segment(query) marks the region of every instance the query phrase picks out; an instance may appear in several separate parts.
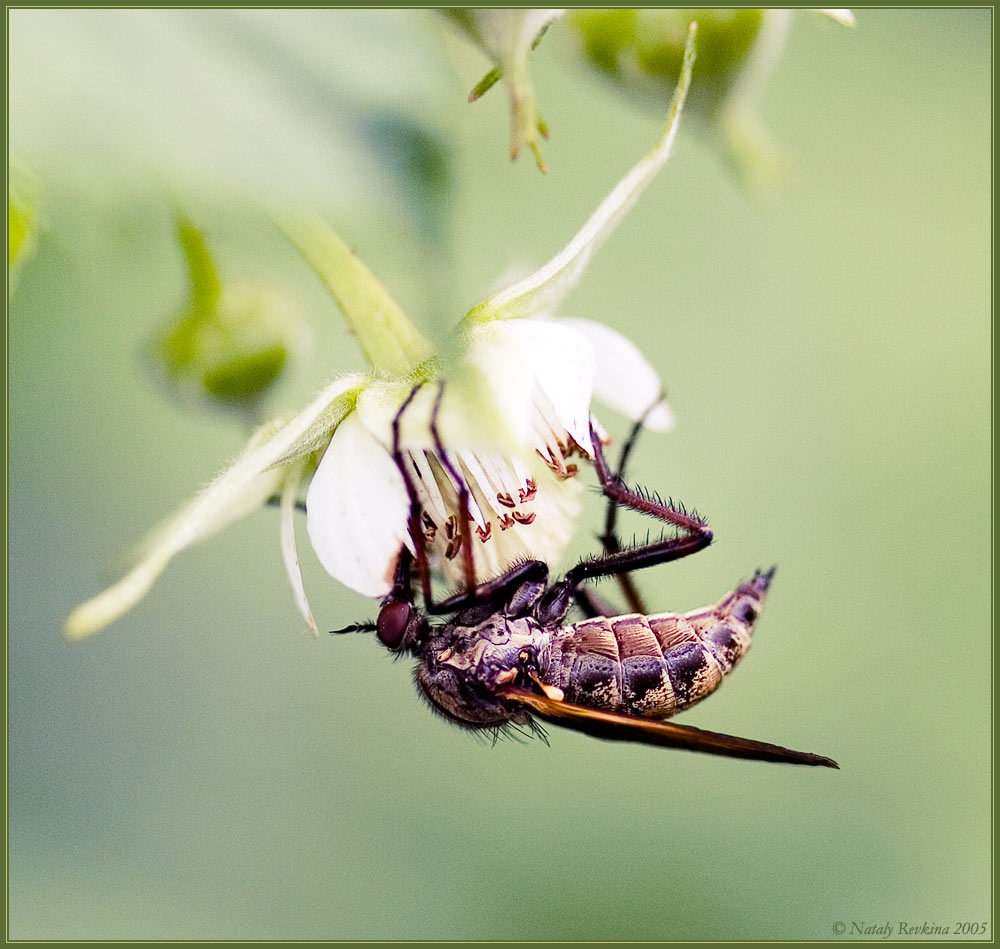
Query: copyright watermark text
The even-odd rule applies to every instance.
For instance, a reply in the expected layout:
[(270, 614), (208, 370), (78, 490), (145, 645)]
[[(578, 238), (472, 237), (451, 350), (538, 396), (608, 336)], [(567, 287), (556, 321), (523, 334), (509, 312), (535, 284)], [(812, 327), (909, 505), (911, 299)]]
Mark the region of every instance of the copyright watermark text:
[(923, 921), (874, 922), (873, 921), (835, 921), (831, 927), (834, 935), (839, 936), (877, 938), (928, 936), (987, 936), (989, 932), (989, 924), (985, 922), (956, 921), (951, 923), (942, 923)]

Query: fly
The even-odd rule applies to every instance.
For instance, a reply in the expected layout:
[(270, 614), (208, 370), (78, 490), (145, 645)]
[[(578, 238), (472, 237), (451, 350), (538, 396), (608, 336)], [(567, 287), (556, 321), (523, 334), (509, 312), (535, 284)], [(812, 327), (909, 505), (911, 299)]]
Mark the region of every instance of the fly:
[[(399, 420), (417, 391), (415, 387), (393, 422), (393, 454), (409, 494), (411, 532), (416, 554), (402, 548), (392, 590), (383, 603), (376, 622), (353, 625), (339, 632), (371, 630), (391, 652), (416, 658), (416, 686), (435, 711), (468, 729), (498, 729), (508, 725), (535, 727), (534, 718), (605, 739), (631, 741), (735, 757), (837, 768), (832, 758), (664, 721), (711, 694), (746, 654), (775, 570), (760, 571), (710, 606), (682, 614), (647, 612), (628, 572), (679, 559), (708, 547), (713, 535), (703, 519), (682, 507), (626, 486), (620, 475), (642, 424), (637, 424), (626, 442), (617, 474), (610, 473), (596, 431), (591, 427), (595, 469), (609, 503), (602, 555), (578, 563), (559, 580), (550, 581), (546, 563), (534, 559), (516, 564), (499, 577), (478, 584), (474, 579), (467, 518), (460, 518), (457, 547), (467, 580), (465, 590), (437, 604), (432, 598), (421, 507), (400, 447)], [(622, 550), (614, 530), (618, 506), (639, 511), (677, 528), (677, 535)], [(633, 611), (619, 616), (584, 585), (587, 580), (616, 576)], [(438, 456), (459, 485), (460, 509), (466, 509), (462, 485), (437, 434), (436, 417), (441, 391), (430, 424)], [(567, 617), (574, 604), (587, 616), (584, 620), (568, 624)], [(423, 609), (416, 607), (414, 572), (420, 580)]]

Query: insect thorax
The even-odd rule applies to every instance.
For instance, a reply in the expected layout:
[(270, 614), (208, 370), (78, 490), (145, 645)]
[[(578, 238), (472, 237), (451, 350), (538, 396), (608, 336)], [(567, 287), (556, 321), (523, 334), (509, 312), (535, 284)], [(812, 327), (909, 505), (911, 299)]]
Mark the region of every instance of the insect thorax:
[(500, 694), (505, 686), (525, 685), (528, 675), (537, 670), (537, 657), (552, 634), (531, 617), (512, 619), (498, 612), (475, 626), (448, 625), (440, 628), (421, 650), (415, 679), (421, 692), (434, 708), (448, 718), (470, 728), (489, 727), (509, 721), (525, 723), (529, 717), (522, 707), (505, 701)]

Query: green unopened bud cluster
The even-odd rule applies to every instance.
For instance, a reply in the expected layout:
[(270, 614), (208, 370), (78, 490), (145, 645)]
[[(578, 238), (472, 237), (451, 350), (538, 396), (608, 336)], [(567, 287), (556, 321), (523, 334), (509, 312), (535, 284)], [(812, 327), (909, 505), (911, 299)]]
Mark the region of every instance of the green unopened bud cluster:
[(637, 9), (583, 10), (569, 13), (567, 22), (580, 39), (582, 55), (590, 65), (628, 90), (646, 95), (662, 106), (672, 94), (681, 64), (689, 22), (698, 21), (698, 55), (687, 111), (709, 118), (724, 104), (758, 37), (765, 13), (759, 9)]
[[(789, 9), (619, 9), (558, 10), (441, 10), (495, 65), (471, 91), (472, 102), (502, 78), (510, 93), (512, 130), (511, 155), (516, 158), (522, 146), (530, 147), (542, 172), (546, 169), (539, 150), (539, 138), (549, 134), (539, 115), (527, 57), (553, 21), (560, 20), (557, 29), (572, 36), (583, 62), (617, 86), (628, 98), (644, 100), (658, 112), (672, 99), (681, 65), (690, 22), (698, 22), (698, 60), (686, 111), (720, 144), (723, 156), (750, 190), (767, 190), (780, 176), (778, 152), (757, 119), (757, 103), (768, 76), (782, 51), (793, 11)], [(816, 10), (847, 27), (854, 23), (850, 10)]]
[(279, 295), (265, 288), (241, 285), (223, 286), (202, 232), (182, 215), (177, 222), (177, 237), (186, 259), (190, 297), (183, 309), (151, 343), (152, 357), (175, 393), (185, 399), (233, 410), (254, 419), (263, 399), (279, 379), (293, 356), (300, 333), (298, 319)]
[[(793, 11), (778, 9), (647, 9), (573, 10), (566, 19), (569, 30), (576, 35), (582, 60), (632, 98), (642, 98), (658, 111), (673, 93), (689, 21), (698, 22), (698, 57), (686, 111), (720, 144), (724, 158), (751, 191), (768, 190), (780, 177), (779, 153), (757, 118), (757, 105), (766, 81), (783, 49)], [(854, 24), (849, 10), (817, 10), (847, 27)]]

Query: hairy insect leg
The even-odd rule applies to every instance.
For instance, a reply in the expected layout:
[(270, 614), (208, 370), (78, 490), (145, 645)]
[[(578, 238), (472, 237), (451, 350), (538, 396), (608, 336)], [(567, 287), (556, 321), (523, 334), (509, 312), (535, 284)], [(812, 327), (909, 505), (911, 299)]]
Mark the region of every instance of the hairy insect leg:
[(459, 522), (457, 539), (459, 546), (457, 553), (462, 555), (463, 575), (466, 590), (473, 590), (476, 586), (476, 582), (470, 524), (470, 515), (469, 504), (470, 494), (466, 480), (454, 464), (444, 446), (439, 434), (437, 423), (440, 407), (444, 392), (445, 384), (443, 379), (439, 385), (430, 420), (430, 430), (438, 457), (444, 467), (455, 483), (458, 494)]
[[(461, 620), (465, 625), (480, 622), (495, 613), (505, 609), (510, 615), (523, 615), (547, 588), (548, 566), (543, 561), (527, 560), (516, 564), (500, 575), (479, 584), (470, 590), (464, 590), (440, 602), (424, 606), (427, 612), (435, 614), (463, 613)], [(526, 587), (519, 602), (515, 595), (521, 587)]]
[[(408, 527), (414, 546), (416, 563), (420, 579), (421, 590), (425, 603), (431, 603), (432, 597), (430, 571), (421, 519), (423, 510), (414, 480), (410, 472), (401, 446), (400, 425), (403, 414), (412, 403), (423, 383), (418, 383), (411, 390), (393, 419), (392, 426), (392, 457), (403, 480), (410, 507), (408, 519)], [(409, 578), (409, 553), (404, 544), (400, 556), (400, 561), (407, 560), (406, 572)], [(408, 581), (405, 602), (412, 602), (412, 590)], [(393, 588), (393, 597), (397, 594), (400, 572), (397, 565), (397, 580)]]
[(565, 582), (574, 587), (585, 580), (621, 574), (626, 572), (680, 559), (705, 548), (711, 543), (712, 533), (703, 519), (629, 488), (610, 473), (595, 428), (591, 424), (591, 434), (594, 447), (594, 463), (604, 494), (616, 503), (676, 526), (683, 532), (680, 536), (663, 539), (635, 547), (608, 553), (588, 561), (581, 562), (565, 574)]
[[(662, 398), (648, 408), (632, 427), (620, 453), (618, 466), (613, 478), (616, 482), (624, 484), (625, 471), (629, 457), (636, 444), (646, 417), (661, 401)], [(605, 553), (612, 554), (620, 552), (621, 547), (616, 530), (616, 525), (619, 502), (615, 497), (608, 496), (608, 503), (604, 531), (600, 537)], [(630, 573), (619, 573), (616, 578), (627, 604), (633, 612), (645, 615), (648, 611)], [(576, 601), (580, 602), (579, 594)]]
[(503, 607), (518, 587), (531, 583), (544, 590), (548, 575), (547, 565), (540, 561), (523, 561), (499, 576), (478, 585), (475, 577), (469, 526), (469, 496), (468, 487), (445, 450), (437, 426), (437, 417), (443, 393), (442, 382), (432, 409), (430, 428), (436, 451), (443, 465), (458, 486), (461, 526), (465, 530), (459, 534), (466, 558), (464, 562), (467, 588), (439, 602), (434, 601), (425, 539), (421, 521), (423, 512), (416, 486), (401, 445), (400, 425), (403, 414), (409, 407), (422, 384), (415, 385), (395, 416), (392, 425), (392, 456), (404, 482), (410, 504), (409, 527), (415, 550), (413, 555), (404, 544), (400, 551), (392, 589), (385, 602), (413, 604), (412, 572), (415, 563), (419, 577), (424, 611), (436, 615), (454, 613), (479, 607), (488, 608), (486, 616)]

